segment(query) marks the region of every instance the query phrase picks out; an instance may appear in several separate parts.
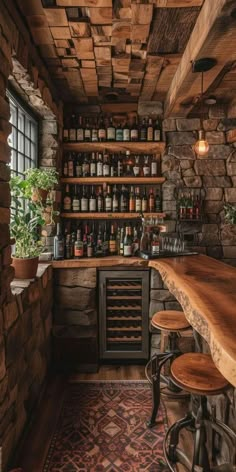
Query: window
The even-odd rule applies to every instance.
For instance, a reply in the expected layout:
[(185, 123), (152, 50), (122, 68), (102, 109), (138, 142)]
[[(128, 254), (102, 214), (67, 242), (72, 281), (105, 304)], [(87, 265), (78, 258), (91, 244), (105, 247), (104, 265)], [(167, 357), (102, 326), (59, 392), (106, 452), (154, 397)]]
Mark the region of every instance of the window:
[(38, 124), (37, 119), (33, 116), (24, 103), (11, 92), (8, 89), (7, 95), (9, 99), (11, 116), (9, 121), (12, 125), (12, 130), (8, 142), (11, 149), (11, 168), (14, 174), (24, 177), (23, 172), (29, 168), (37, 166), (38, 158)]

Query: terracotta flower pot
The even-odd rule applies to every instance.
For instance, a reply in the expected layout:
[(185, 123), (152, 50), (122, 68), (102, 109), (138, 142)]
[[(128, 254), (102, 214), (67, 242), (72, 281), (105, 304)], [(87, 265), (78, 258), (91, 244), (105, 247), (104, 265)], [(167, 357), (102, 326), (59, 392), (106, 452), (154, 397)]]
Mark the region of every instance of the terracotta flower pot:
[(22, 279), (31, 279), (36, 277), (37, 270), (38, 266), (39, 257), (27, 258), (17, 258), (13, 256), (12, 257), (12, 266), (14, 267), (15, 271), (15, 278)]
[(48, 193), (48, 190), (40, 189), (37, 188), (33, 190), (32, 197), (32, 201), (34, 201), (35, 202), (40, 200), (44, 202), (46, 201)]

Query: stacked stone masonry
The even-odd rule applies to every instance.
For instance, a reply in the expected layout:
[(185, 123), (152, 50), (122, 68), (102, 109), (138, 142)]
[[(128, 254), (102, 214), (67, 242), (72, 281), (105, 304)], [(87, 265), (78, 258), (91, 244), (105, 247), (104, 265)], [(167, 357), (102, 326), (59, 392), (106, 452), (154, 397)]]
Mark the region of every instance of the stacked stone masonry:
[(195, 248), (200, 252), (219, 259), (236, 266), (236, 225), (227, 224), (225, 220), (224, 203), (236, 204), (236, 119), (223, 117), (221, 109), (218, 119), (213, 106), (209, 114), (215, 118), (204, 119), (203, 124), (210, 147), (209, 152), (206, 158), (197, 158), (191, 146), (196, 142), (199, 130), (201, 126), (200, 119), (167, 119), (162, 123), (167, 145), (162, 161), (162, 172), (167, 181), (163, 185), (163, 209), (170, 218), (169, 226), (173, 232), (177, 230), (175, 222), (177, 216), (176, 197), (178, 192), (195, 189), (198, 191), (202, 190), (204, 197), (204, 223), (194, 222), (180, 222), (179, 227), (180, 231), (186, 234), (195, 234)]

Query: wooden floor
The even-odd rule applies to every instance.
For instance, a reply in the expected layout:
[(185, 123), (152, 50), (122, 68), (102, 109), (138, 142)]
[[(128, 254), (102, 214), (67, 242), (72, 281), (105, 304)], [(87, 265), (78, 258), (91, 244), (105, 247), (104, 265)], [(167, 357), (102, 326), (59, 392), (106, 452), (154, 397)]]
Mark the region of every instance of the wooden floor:
[[(144, 366), (129, 365), (127, 366), (103, 365), (97, 374), (76, 374), (68, 376), (56, 374), (51, 376), (37, 412), (33, 421), (27, 432), (25, 439), (15, 460), (15, 466), (22, 467), (23, 472), (42, 472), (50, 442), (58, 416), (60, 412), (60, 408), (62, 403), (64, 390), (68, 381), (83, 380), (140, 380), (145, 379)], [(186, 403), (173, 401), (165, 401), (165, 405), (167, 413), (168, 421), (171, 425), (178, 418), (183, 417), (186, 410)], [(182, 469), (178, 471), (182, 472)]]

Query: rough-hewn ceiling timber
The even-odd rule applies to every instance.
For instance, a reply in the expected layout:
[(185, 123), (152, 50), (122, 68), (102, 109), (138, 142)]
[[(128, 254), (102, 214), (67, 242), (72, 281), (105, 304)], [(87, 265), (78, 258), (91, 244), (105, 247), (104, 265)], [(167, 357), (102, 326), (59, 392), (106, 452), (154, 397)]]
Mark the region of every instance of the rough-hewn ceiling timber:
[(112, 103), (136, 103), (140, 100), (145, 101), (164, 101), (166, 95), (188, 41), (204, 0), (153, 0), (143, 3), (131, 0), (16, 0), (30, 30), (32, 37), (44, 60), (62, 99), (66, 102), (95, 105)]

